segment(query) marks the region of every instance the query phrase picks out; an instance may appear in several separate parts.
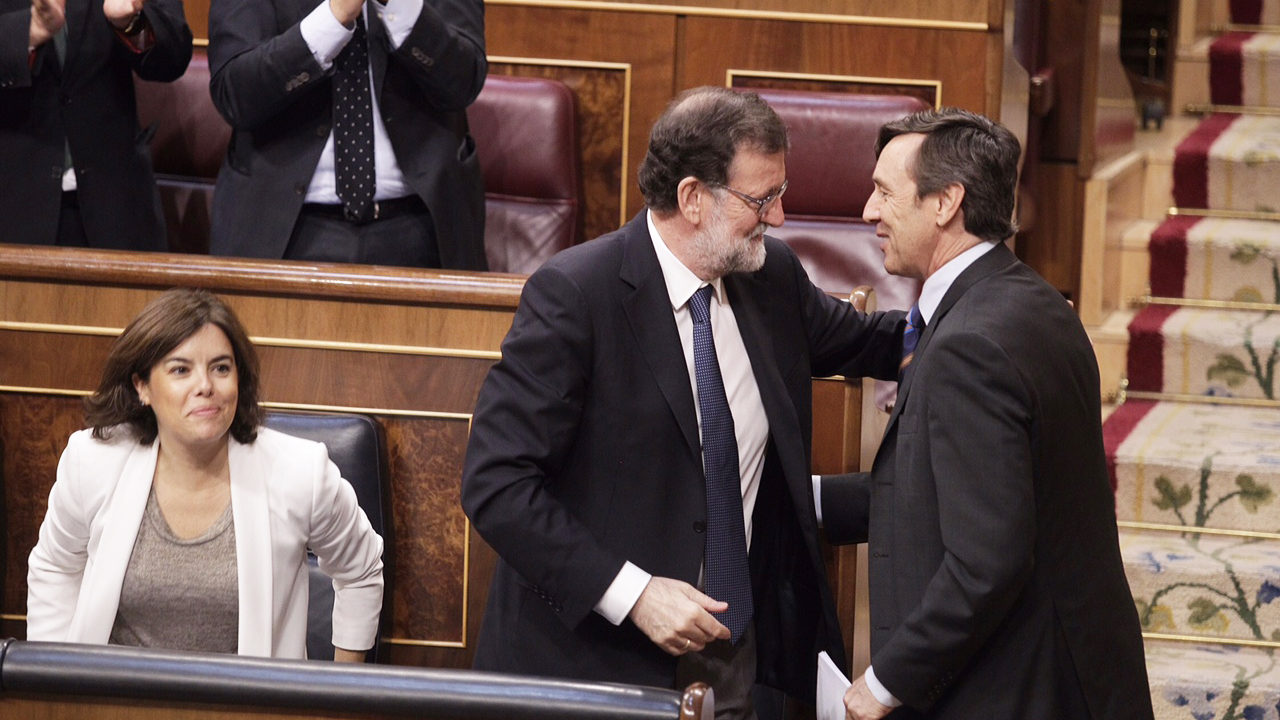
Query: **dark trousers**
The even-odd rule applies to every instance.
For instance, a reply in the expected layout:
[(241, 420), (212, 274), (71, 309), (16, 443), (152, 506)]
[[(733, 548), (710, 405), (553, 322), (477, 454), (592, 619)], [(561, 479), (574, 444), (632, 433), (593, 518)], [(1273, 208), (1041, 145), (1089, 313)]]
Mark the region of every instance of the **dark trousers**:
[(88, 248), (89, 244), (78, 202), (78, 197), (75, 191), (64, 191), (62, 195), (56, 241), (57, 246)]
[(714, 641), (700, 652), (692, 652), (681, 656), (677, 665), (676, 688), (682, 690), (694, 682), (704, 682), (711, 686), (715, 694), (715, 720), (756, 720), (756, 713), (752, 697), (757, 667), (757, 657), (754, 624), (749, 624), (736, 646), (728, 641)]
[(337, 206), (304, 205), (295, 224), (284, 259), (326, 262), (372, 264), (410, 267), (439, 268), (441, 264), (433, 223), (429, 211), (414, 198), (407, 202), (398, 200), (399, 208), (393, 216), (360, 223), (351, 222), (343, 218)]

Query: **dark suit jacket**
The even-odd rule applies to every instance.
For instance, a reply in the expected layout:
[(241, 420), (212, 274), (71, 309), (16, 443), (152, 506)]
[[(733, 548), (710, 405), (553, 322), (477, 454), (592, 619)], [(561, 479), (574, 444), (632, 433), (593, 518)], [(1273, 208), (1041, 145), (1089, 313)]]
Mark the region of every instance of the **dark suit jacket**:
[[(696, 583), (703, 558), (706, 502), (694, 398), (664, 279), (642, 213), (619, 231), (559, 253), (528, 279), (502, 353), (478, 395), (463, 477), (462, 504), (478, 530), (500, 555), (477, 648), (477, 668), (541, 675), (674, 687), (676, 659), (658, 648), (628, 620), (615, 627), (592, 610), (627, 560), (655, 575)], [(844, 659), (834, 607), (819, 554), (810, 475), (811, 377), (841, 372), (885, 376), (896, 372), (903, 324), (902, 313), (863, 315), (812, 286), (794, 254), (783, 243), (766, 237), (767, 261), (761, 271), (724, 280), (770, 423), (770, 442), (755, 515), (751, 553), (760, 680), (811, 700), (819, 649)]]
[(148, 148), (150, 133), (140, 130), (136, 112), (133, 74), (152, 81), (170, 81), (183, 75), (192, 54), (192, 35), (186, 23), (181, 0), (149, 0), (142, 9), (154, 33), (155, 42), (145, 53), (134, 53), (105, 20), (101, 0), (66, 0), (67, 52), (65, 66), (60, 66), (52, 40), (36, 48), (33, 65), (28, 59), (31, 0), (0, 0), (0, 159), (0, 241), (30, 244), (54, 244), (58, 226), (65, 147), (68, 142), (77, 173), (77, 195), (88, 240), (92, 247), (124, 249), (165, 250), (166, 232)]
[[(330, 132), (332, 121), (332, 72), (323, 72), (302, 37), (299, 22), (319, 4), (319, 0), (212, 0), (210, 11), (210, 61), (212, 101), (234, 130), (226, 160), (217, 178), (212, 213), (212, 254), (265, 258), (282, 258), (307, 190)], [(487, 270), (483, 244), (484, 189), (473, 141), (469, 135), (465, 109), (481, 91), (487, 71), (482, 0), (426, 0), (416, 25), (400, 48), (391, 53), (387, 31), (375, 12), (368, 12), (369, 53), (380, 110), (398, 163), (408, 184), (430, 209), (444, 268)]]
[(1122, 566), (1101, 433), (1099, 379), (1094, 353), (1080, 322), (1062, 296), (1000, 244), (964, 271), (949, 289), (922, 336), (870, 474), (823, 478), (822, 507), (827, 537), (834, 542), (869, 542), (872, 667), (885, 687), (908, 706), (892, 717), (1124, 720), (1152, 717), (1139, 623)]

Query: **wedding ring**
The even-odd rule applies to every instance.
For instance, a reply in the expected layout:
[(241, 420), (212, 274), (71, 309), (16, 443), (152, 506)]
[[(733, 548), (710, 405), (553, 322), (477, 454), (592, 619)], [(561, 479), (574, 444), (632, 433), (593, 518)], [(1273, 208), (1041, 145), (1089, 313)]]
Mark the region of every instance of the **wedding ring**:
[(682, 649), (682, 651), (687, 651), (689, 648), (691, 644), (691, 638), (686, 638), (686, 642)]

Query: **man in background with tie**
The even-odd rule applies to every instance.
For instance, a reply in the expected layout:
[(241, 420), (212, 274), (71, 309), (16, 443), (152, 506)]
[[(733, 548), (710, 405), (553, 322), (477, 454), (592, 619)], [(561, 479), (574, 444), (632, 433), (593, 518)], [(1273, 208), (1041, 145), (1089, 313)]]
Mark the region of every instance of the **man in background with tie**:
[(171, 81), (183, 75), (192, 55), (192, 35), (185, 20), (181, 0), (0, 0), (0, 218), (0, 242), (137, 250), (166, 250), (166, 232), (148, 147), (151, 134), (138, 128), (133, 74), (150, 81)]
[(839, 373), (893, 378), (901, 355), (902, 313), (862, 314), (813, 286), (792, 251), (763, 232), (782, 224), (788, 138), (782, 121), (756, 94), (700, 87), (676, 98), (655, 125), (638, 180), (648, 207), (620, 230), (558, 254), (529, 278), (501, 353), (478, 395), (463, 477), (462, 504), (478, 531), (500, 554), (477, 647), (476, 668), (528, 674), (671, 687), (706, 681), (715, 689), (716, 717), (754, 718), (749, 692), (757, 680), (812, 703), (819, 650), (843, 661), (839, 627), (820, 557), (810, 479), (811, 378)]
[(215, 255), (480, 270), (487, 268), (483, 243), (484, 191), (474, 144), (468, 132), (465, 108), (478, 96), (487, 73), (482, 0), (212, 0), (210, 7), (210, 61), (212, 101), (235, 131), (214, 192), (210, 250)]
[(1099, 378), (1095, 356), (1080, 321), (1061, 295), (1016, 258), (1003, 241), (1012, 236), (1019, 143), (999, 124), (963, 110), (921, 112), (881, 128), (878, 161), (863, 219), (876, 224), (888, 272), (925, 281), (906, 333), (898, 396), (870, 474), (820, 477), (820, 514), (830, 542), (869, 542), (871, 666), (844, 696), (849, 719), (904, 718), (981, 718), (985, 720), (1150, 720), (1152, 714), (1139, 624), (1120, 558), (1114, 507), (1102, 442)]

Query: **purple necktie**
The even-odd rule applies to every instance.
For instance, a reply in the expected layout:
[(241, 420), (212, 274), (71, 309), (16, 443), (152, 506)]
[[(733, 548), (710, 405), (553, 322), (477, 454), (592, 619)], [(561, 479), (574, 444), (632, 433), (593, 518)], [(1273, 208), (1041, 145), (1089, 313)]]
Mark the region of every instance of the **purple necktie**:
[(713, 288), (706, 286), (698, 290), (689, 301), (693, 324), (695, 370), (700, 411), (707, 509), (707, 526), (704, 560), (704, 591), (713, 599), (727, 602), (730, 609), (715, 616), (731, 631), (731, 641), (737, 643), (754, 613), (746, 542), (737, 446), (733, 419), (727, 400), (716, 353), (709, 312), (709, 301)]
[(912, 306), (908, 314), (907, 323), (903, 336), (903, 347), (902, 358), (898, 373), (898, 380), (900, 385), (905, 379), (908, 367), (914, 358), (914, 354), (920, 338), (925, 328), (924, 320), (917, 304)]

